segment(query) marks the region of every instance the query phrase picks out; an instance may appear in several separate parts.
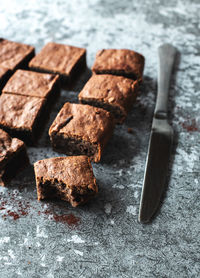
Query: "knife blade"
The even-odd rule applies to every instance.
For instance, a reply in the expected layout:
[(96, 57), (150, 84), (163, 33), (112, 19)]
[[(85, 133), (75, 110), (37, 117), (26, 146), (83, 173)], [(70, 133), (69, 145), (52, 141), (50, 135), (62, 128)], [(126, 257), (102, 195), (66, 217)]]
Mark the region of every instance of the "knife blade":
[(166, 179), (168, 171), (171, 149), (173, 141), (173, 129), (169, 124), (167, 119), (168, 115), (168, 100), (169, 88), (172, 70), (177, 50), (176, 48), (169, 44), (162, 44), (158, 49), (159, 64), (158, 73), (158, 86), (157, 97), (152, 126), (149, 143), (147, 156), (142, 190), (140, 202), (139, 215), (138, 220), (142, 223), (148, 223), (152, 218), (155, 214), (160, 204), (161, 197), (165, 188)]

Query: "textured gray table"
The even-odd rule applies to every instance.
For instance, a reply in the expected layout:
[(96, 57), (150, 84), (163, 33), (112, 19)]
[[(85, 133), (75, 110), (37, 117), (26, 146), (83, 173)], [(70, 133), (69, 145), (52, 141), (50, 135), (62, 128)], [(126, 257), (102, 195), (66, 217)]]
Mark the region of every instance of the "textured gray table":
[[(123, 126), (117, 126), (113, 137), (106, 149), (100, 164), (93, 165), (100, 189), (98, 197), (82, 208), (74, 209), (64, 202), (37, 202), (33, 170), (31, 166), (17, 176), (9, 188), (0, 188), (0, 278), (31, 277), (57, 277), (108, 278), (135, 277), (189, 277), (198, 278), (200, 274), (200, 220), (199, 213), (200, 205), (199, 190), (200, 180), (199, 176), (200, 166), (199, 156), (200, 142), (200, 85), (199, 77), (200, 51), (199, 38), (200, 28), (199, 21), (200, 7), (199, 0), (193, 1), (160, 0), (122, 1), (91, 0), (55, 1), (9, 1), (1, 1), (0, 10), (0, 28), (2, 37), (35, 45), (38, 52), (47, 41), (53, 41), (86, 47), (88, 52), (87, 58), (88, 66), (91, 67), (97, 50), (103, 48), (129, 48), (143, 53), (146, 58), (145, 76), (140, 98)], [(157, 67), (157, 47), (164, 42), (171, 42), (178, 48), (181, 54), (175, 66), (176, 75), (173, 79), (171, 87), (170, 109), (171, 121), (175, 131), (175, 137), (169, 186), (160, 211), (156, 219), (149, 225), (140, 225), (137, 220), (138, 209), (153, 109), (155, 102)], [(27, 149), (32, 163), (36, 160), (58, 155), (51, 150), (47, 133), (48, 127), (65, 101), (77, 102), (77, 96), (87, 77), (85, 73), (71, 91), (62, 91), (62, 95), (52, 113), (51, 118), (37, 147)], [(133, 135), (127, 132), (128, 127), (133, 128)]]

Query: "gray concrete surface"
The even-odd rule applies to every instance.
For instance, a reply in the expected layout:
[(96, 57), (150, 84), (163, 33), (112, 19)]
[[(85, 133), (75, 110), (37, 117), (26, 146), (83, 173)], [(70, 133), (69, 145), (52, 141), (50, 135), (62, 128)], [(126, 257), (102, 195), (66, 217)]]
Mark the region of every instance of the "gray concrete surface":
[[(141, 89), (141, 94), (124, 125), (116, 127), (114, 135), (105, 150), (101, 163), (93, 165), (99, 186), (99, 195), (86, 206), (74, 209), (64, 202), (37, 202), (33, 168), (29, 167), (16, 177), (8, 188), (0, 188), (0, 278), (28, 277), (35, 278), (43, 277), (118, 278), (168, 277), (173, 278), (200, 277), (200, 219), (199, 215), (200, 205), (199, 190), (200, 180), (199, 176), (200, 166), (199, 150), (200, 146), (200, 80), (199, 76), (200, 52), (199, 38), (200, 28), (200, 4), (198, 0), (194, 1), (185, 0), (123, 1), (98, 0), (70, 1), (9, 0), (0, 2), (0, 36), (9, 39), (34, 45), (38, 52), (47, 41), (53, 41), (86, 47), (88, 68), (92, 66), (96, 51), (102, 48), (129, 48), (141, 52), (146, 58), (144, 83)], [(157, 64), (157, 47), (164, 42), (173, 43), (178, 49), (180, 54), (176, 62), (175, 72), (170, 91), (170, 120), (175, 131), (175, 135), (168, 188), (163, 200), (162, 206), (155, 220), (150, 225), (140, 225), (137, 220), (144, 168), (156, 92)], [(65, 101), (77, 102), (77, 96), (87, 78), (87, 72), (80, 78), (72, 90), (64, 90), (53, 111), (37, 148), (29, 148), (28, 151), (32, 165), (36, 160), (59, 155), (51, 150), (47, 133), (48, 127)], [(130, 126), (133, 130), (133, 134), (126, 132)]]

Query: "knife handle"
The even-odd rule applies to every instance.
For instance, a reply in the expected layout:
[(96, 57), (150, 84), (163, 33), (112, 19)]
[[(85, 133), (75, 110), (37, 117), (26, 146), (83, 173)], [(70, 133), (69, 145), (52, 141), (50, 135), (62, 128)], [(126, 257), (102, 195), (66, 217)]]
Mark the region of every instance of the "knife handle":
[(176, 48), (169, 44), (162, 44), (158, 49), (159, 62), (158, 75), (158, 88), (156, 105), (155, 110), (154, 117), (160, 119), (166, 119), (167, 117), (167, 112), (169, 87), (170, 83), (171, 75), (176, 53), (177, 52)]

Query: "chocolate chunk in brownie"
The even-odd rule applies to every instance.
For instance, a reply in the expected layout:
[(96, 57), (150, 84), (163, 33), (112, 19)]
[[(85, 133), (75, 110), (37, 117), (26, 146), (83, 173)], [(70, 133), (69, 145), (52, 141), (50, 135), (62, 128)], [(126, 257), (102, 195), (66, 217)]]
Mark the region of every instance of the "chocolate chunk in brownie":
[(1, 91), (4, 86), (8, 80), (12, 73), (12, 71), (6, 68), (0, 68), (0, 94), (1, 92)]
[(26, 148), (24, 142), (16, 138), (11, 138), (6, 132), (1, 129), (0, 130), (0, 184), (1, 186), (5, 186), (15, 175), (27, 165), (29, 164), (29, 160), (26, 152)]
[(121, 76), (117, 76), (111, 75), (105, 74), (107, 75), (93, 75), (83, 88), (79, 95), (79, 101), (84, 104), (87, 104), (103, 108), (107, 110), (112, 113), (115, 119), (116, 123), (122, 123), (125, 119), (137, 95), (138, 85), (138, 81), (134, 81), (130, 79)]
[(54, 150), (65, 154), (72, 155), (86, 155), (90, 157), (92, 161), (97, 162), (100, 160), (103, 149), (113, 132), (114, 126), (114, 121), (112, 115), (107, 111), (103, 109), (94, 107), (88, 105), (65, 103), (52, 124), (49, 130), (50, 139)]
[(142, 80), (144, 65), (144, 57), (140, 54), (134, 51), (126, 49), (104, 49), (102, 50), (97, 52), (96, 57), (94, 64), (92, 68), (92, 71), (97, 74), (108, 74), (119, 75), (135, 80)]
[(46, 44), (43, 48), (29, 63), (29, 67), (34, 70), (43, 72), (56, 73), (60, 75), (63, 82), (68, 82), (79, 72), (86, 68), (86, 49), (62, 44), (59, 44), (52, 42)]
[(21, 70), (17, 70), (9, 80), (6, 85), (1, 92), (9, 94), (14, 94), (28, 96), (32, 96), (44, 98), (54, 101), (57, 96), (58, 96), (60, 91), (59, 80), (59, 75), (50, 74), (44, 73), (39, 73), (31, 71)]
[(40, 128), (43, 128), (43, 121), (45, 117), (46, 99), (42, 98), (10, 94), (3, 93), (0, 97), (0, 127), (8, 132), (11, 136), (20, 138), (24, 141), (29, 145), (35, 143), (36, 139), (39, 135)]
[(0, 68), (5, 68), (9, 69), (13, 71), (17, 69), (18, 68), (27, 68), (28, 64), (28, 63), (33, 57), (35, 53), (35, 49), (32, 46), (7, 40), (1, 38), (0, 41)]
[(52, 199), (57, 198), (62, 200), (67, 201), (74, 207), (75, 207), (86, 202), (95, 195), (98, 191), (98, 189), (91, 165), (90, 160), (87, 156), (72, 156), (70, 157), (58, 157), (46, 159), (38, 161), (34, 164), (35, 175), (36, 179), (37, 192), (38, 200), (47, 199)]

